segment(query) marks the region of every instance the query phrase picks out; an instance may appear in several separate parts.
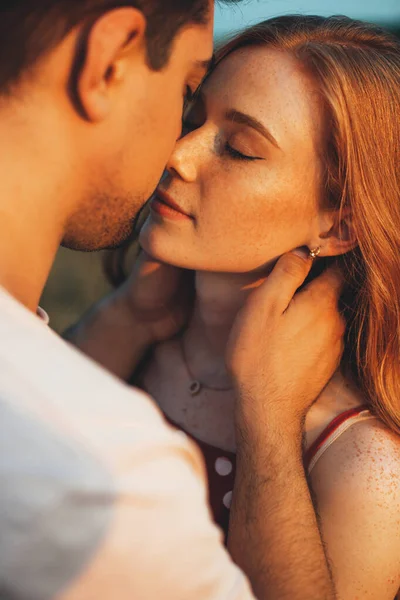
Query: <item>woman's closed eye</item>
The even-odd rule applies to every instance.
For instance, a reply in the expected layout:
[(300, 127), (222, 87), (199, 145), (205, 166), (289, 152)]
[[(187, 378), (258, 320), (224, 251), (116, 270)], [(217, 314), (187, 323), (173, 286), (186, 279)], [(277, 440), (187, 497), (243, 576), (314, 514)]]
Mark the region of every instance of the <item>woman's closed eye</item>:
[(225, 145), (225, 150), (229, 156), (236, 160), (253, 161), (258, 160), (262, 160), (262, 158), (257, 156), (253, 156), (245, 154), (236, 149), (228, 142), (226, 142)]
[(254, 136), (246, 130), (237, 131), (231, 132), (220, 138), (220, 149), (231, 158), (235, 160), (251, 161), (264, 160), (264, 155), (259, 153), (262, 148), (257, 138), (253, 139)]
[[(263, 160), (263, 158), (243, 151), (241, 151), (234, 147), (231, 141), (226, 141), (222, 149), (220, 144), (220, 143), (217, 144), (222, 150), (226, 154), (231, 158), (235, 160), (250, 161)], [(182, 121), (182, 131), (181, 138), (196, 130), (200, 128), (204, 125), (204, 119), (199, 120), (192, 118), (194, 117), (193, 112), (189, 109), (184, 117)]]

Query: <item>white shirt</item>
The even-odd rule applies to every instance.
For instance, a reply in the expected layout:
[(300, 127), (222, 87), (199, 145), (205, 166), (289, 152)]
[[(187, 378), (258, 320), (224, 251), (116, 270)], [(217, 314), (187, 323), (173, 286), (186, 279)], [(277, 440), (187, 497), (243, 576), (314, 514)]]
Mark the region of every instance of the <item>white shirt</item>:
[(245, 600), (253, 598), (246, 578), (232, 562), (222, 544), (222, 534), (211, 521), (207, 501), (205, 471), (199, 451), (187, 437), (166, 424), (161, 414), (149, 397), (124, 385), (57, 336), (37, 317), (0, 289), (0, 595), (1, 599), (38, 600), (60, 599), (67, 600)]

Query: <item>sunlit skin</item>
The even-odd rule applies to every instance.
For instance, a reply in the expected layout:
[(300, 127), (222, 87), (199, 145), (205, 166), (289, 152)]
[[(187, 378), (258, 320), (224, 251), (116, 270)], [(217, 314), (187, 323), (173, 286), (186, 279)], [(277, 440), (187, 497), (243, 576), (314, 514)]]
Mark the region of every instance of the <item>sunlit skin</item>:
[[(235, 52), (221, 63), (203, 87), (201, 100), (188, 117), (190, 131), (178, 142), (141, 236), (141, 243), (148, 252), (160, 260), (196, 271), (196, 299), (193, 317), (183, 334), (184, 358), (180, 341), (175, 339), (158, 345), (141, 381), (169, 418), (195, 437), (224, 451), (236, 452), (235, 397), (233, 389), (221, 392), (206, 388), (194, 399), (187, 390), (193, 377), (213, 388), (229, 388), (231, 381), (225, 365), (226, 345), (233, 322), (251, 289), (265, 279), (275, 261), (282, 253), (300, 246), (321, 247), (321, 256), (338, 256), (356, 245), (349, 215), (338, 229), (338, 215), (327, 206), (323, 191), (323, 160), (326, 118), (316, 85), (290, 56), (269, 49), (252, 47)], [(364, 597), (392, 599), (400, 585), (398, 518), (398, 502), (392, 500), (400, 485), (400, 450), (398, 438), (375, 419), (353, 427), (331, 446), (312, 473), (311, 480), (316, 496), (326, 545), (342, 600), (354, 598), (354, 588)], [(334, 417), (347, 410), (364, 404), (366, 400), (353, 384), (338, 371), (309, 411), (305, 425), (305, 446), (309, 447)], [(239, 112), (258, 120), (270, 133), (267, 137), (251, 127), (249, 118), (238, 117)], [(384, 550), (375, 532), (385, 530), (389, 541)], [(365, 560), (365, 547), (374, 558)], [(266, 421), (263, 435), (269, 435)], [(259, 326), (255, 315), (253, 327)]]
[[(68, 223), (64, 238), (64, 244), (73, 248), (90, 249), (119, 245), (131, 232), (132, 222), (138, 211), (154, 190), (164, 167), (180, 134), (183, 105), (187, 94), (192, 95), (203, 79), (212, 55), (212, 40), (213, 22), (211, 10), (209, 21), (206, 26), (188, 25), (177, 36), (168, 66), (160, 71), (154, 71), (147, 66), (143, 48), (141, 56), (136, 47), (131, 53), (127, 49), (126, 62), (120, 82), (117, 64), (115, 70), (115, 80), (111, 96), (112, 109), (107, 119), (97, 126), (97, 139), (91, 138), (89, 168), (86, 173), (88, 194)], [(85, 146), (85, 128), (81, 126), (82, 150)]]
[[(74, 29), (50, 52), (44, 54), (28, 76), (23, 77), (11, 96), (1, 101), (0, 128), (2, 138), (7, 140), (7, 151), (2, 158), (1, 182), (3, 203), (0, 255), (2, 262), (1, 284), (30, 309), (35, 311), (60, 243), (70, 248), (88, 251), (117, 246), (130, 235), (135, 216), (156, 187), (181, 130), (182, 111), (187, 94), (194, 92), (204, 76), (213, 51), (213, 2), (210, 1), (210, 14), (206, 24), (189, 24), (177, 33), (168, 63), (161, 71), (154, 71), (149, 65), (145, 40), (146, 20), (142, 12), (132, 7), (122, 7), (106, 12), (96, 20), (87, 35), (85, 58), (78, 73), (74, 68), (84, 29), (81, 25)], [(22, 256), (25, 269), (20, 269)]]
[[(315, 83), (291, 56), (271, 49), (254, 47), (237, 51), (222, 61), (203, 86), (200, 98), (186, 117), (185, 134), (178, 143), (168, 165), (168, 173), (161, 183), (140, 238), (144, 250), (162, 261), (196, 271), (196, 301), (194, 315), (184, 335), (187, 354), (192, 370), (200, 380), (217, 387), (229, 386), (230, 379), (225, 366), (225, 347), (236, 314), (253, 288), (263, 282), (279, 255), (298, 247), (321, 248), (321, 255), (326, 256), (342, 253), (349, 249), (354, 241), (339, 236), (335, 227), (335, 212), (329, 209), (323, 195), (323, 159), (326, 116)], [(149, 390), (161, 403), (167, 414), (205, 441), (231, 451), (235, 449), (235, 426), (233, 418), (234, 394), (222, 396), (208, 391), (195, 403), (186, 401), (185, 386), (187, 377), (179, 346), (174, 341), (159, 347), (155, 356), (156, 365), (146, 378)], [(309, 414), (307, 427), (310, 443), (331, 416), (360, 402), (356, 392), (348, 390), (339, 373), (330, 393)], [(342, 393), (342, 401), (336, 402), (338, 386)], [(166, 377), (158, 389), (161, 372)], [(169, 381), (168, 373), (174, 373), (173, 380)]]
[[(325, 116), (314, 85), (291, 57), (272, 50), (250, 48), (237, 51), (221, 63), (203, 87), (201, 98), (187, 117), (186, 127), (192, 130), (179, 141), (168, 165), (168, 176), (160, 187), (192, 218), (180, 219), (168, 214), (160, 215), (157, 202), (141, 235), (141, 243), (147, 251), (157, 258), (176, 265), (201, 271), (245, 273), (266, 268), (283, 253), (299, 246), (318, 247), (332, 226), (332, 213), (326, 209), (323, 196), (321, 159)], [(324, 241), (323, 256), (342, 252), (333, 237)], [(259, 122), (258, 128), (252, 127), (248, 117)]]
[[(201, 97), (187, 116), (185, 124), (186, 133), (178, 143), (168, 165), (168, 173), (161, 183), (140, 238), (141, 244), (148, 253), (165, 262), (196, 271), (196, 303), (193, 317), (185, 334), (185, 342), (191, 366), (198, 379), (225, 388), (231, 382), (225, 366), (225, 347), (236, 314), (253, 288), (263, 282), (279, 255), (298, 247), (321, 248), (321, 255), (339, 254), (351, 248), (352, 240), (340, 238), (336, 233), (334, 211), (328, 209), (323, 197), (322, 158), (326, 116), (315, 84), (291, 56), (271, 49), (253, 47), (237, 51), (221, 62), (202, 88)], [(207, 392), (200, 403), (185, 405), (186, 394), (169, 395), (154, 387), (159, 375), (155, 370), (147, 378), (152, 395), (159, 399), (168, 414), (205, 441), (231, 450), (235, 449), (235, 428), (233, 418), (234, 395), (228, 400)], [(337, 383), (343, 391), (343, 404), (326, 397), (330, 409), (319, 411), (319, 405), (311, 411), (308, 421), (311, 441), (324, 425), (327, 416), (358, 403), (357, 393), (345, 391), (345, 385), (339, 374)], [(165, 372), (174, 373), (172, 388), (179, 389), (178, 373), (187, 378), (178, 346), (172, 341), (166, 351), (161, 346), (156, 354), (167, 367)]]

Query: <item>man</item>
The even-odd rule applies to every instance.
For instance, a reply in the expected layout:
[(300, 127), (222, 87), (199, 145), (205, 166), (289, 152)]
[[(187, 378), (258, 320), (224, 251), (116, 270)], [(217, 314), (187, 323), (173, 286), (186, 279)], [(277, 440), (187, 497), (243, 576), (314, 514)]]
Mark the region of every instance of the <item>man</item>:
[[(207, 507), (203, 466), (195, 446), (184, 436), (168, 427), (149, 397), (125, 386), (50, 331), (35, 312), (59, 244), (86, 251), (118, 245), (129, 235), (135, 214), (154, 189), (179, 133), (184, 95), (194, 92), (205, 73), (212, 54), (212, 3), (205, 0), (134, 0), (127, 2), (100, 0), (8, 0), (0, 6), (0, 125), (4, 147), (1, 160), (0, 281), (0, 598), (37, 600), (60, 599), (245, 599), (253, 597), (247, 580), (222, 547), (219, 531), (212, 525)], [(311, 260), (290, 254), (282, 259), (264, 287), (254, 292), (232, 335), (230, 362), (238, 390), (238, 410), (246, 414), (246, 406), (269, 399), (266, 416), (271, 421), (271, 441), (265, 446), (275, 478), (260, 471), (260, 481), (246, 482), (246, 453), (257, 440), (243, 432), (238, 462), (243, 491), (262, 484), (262, 508), (265, 519), (260, 535), (254, 525), (255, 504), (236, 498), (231, 535), (233, 555), (247, 569), (259, 598), (332, 598), (334, 592), (301, 462), (301, 422), (306, 411), (337, 365), (342, 328), (331, 289), (335, 276), (330, 274), (290, 302), (308, 273)], [(185, 316), (173, 302), (180, 274), (146, 260), (133, 274), (130, 287), (121, 290), (79, 331), (83, 340), (88, 332), (96, 349), (113, 340), (124, 311), (129, 314), (132, 332), (127, 348), (138, 358), (148, 344), (169, 334)], [(262, 335), (255, 335), (249, 324), (254, 311), (261, 315), (270, 333), (267, 347)], [(256, 373), (251, 356), (265, 355), (268, 374)], [(306, 524), (300, 540), (293, 537), (293, 518)], [(282, 429), (296, 430), (295, 445), (276, 433)], [(325, 357), (333, 338), (338, 341), (337, 357)], [(278, 475), (284, 463), (288, 485)], [(308, 376), (312, 371), (315, 386), (308, 390)], [(251, 536), (242, 536), (244, 521)], [(247, 548), (255, 560), (246, 563)], [(160, 286), (165, 277), (171, 285)]]

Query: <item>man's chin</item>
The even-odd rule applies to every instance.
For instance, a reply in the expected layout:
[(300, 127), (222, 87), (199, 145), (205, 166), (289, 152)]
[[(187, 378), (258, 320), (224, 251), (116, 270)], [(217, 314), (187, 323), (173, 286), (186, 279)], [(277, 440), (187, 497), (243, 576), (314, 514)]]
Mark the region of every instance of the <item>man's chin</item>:
[(132, 228), (132, 223), (130, 226), (125, 228), (112, 236), (103, 234), (95, 236), (88, 235), (84, 236), (72, 235), (67, 235), (62, 239), (61, 246), (68, 249), (81, 252), (96, 252), (104, 250), (115, 250), (124, 246), (133, 238), (134, 228)]

